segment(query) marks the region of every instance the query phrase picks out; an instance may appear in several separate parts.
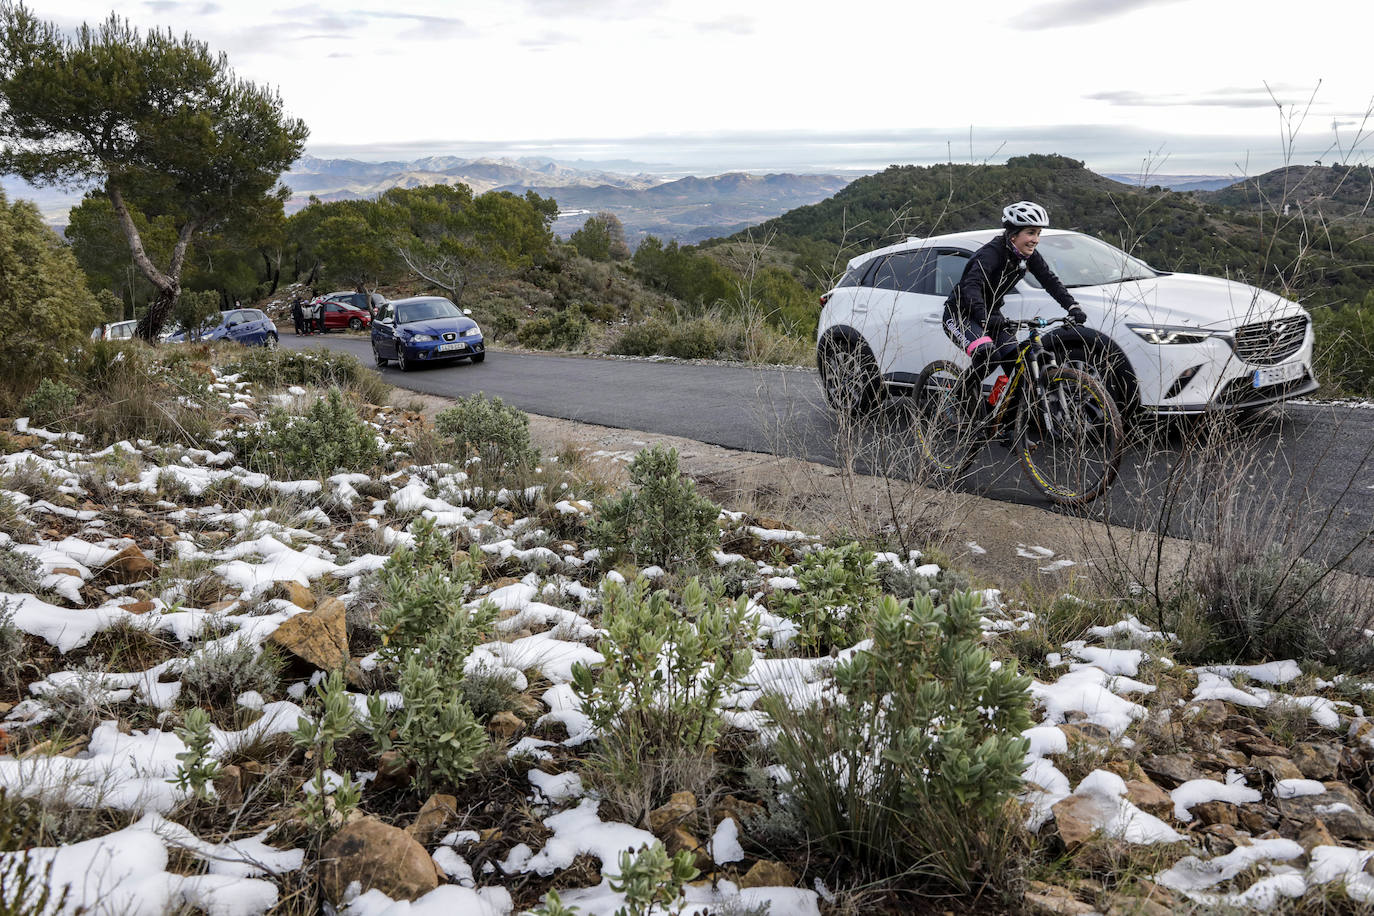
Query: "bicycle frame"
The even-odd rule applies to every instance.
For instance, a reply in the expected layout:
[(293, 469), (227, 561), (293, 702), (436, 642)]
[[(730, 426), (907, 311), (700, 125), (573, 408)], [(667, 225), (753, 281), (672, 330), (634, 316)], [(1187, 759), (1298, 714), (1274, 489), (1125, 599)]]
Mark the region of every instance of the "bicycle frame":
[[(1053, 418), (1046, 400), (1042, 371), (1048, 357), (1048, 365), (1055, 365), (1054, 357), (1044, 346), (1041, 340), (1041, 331), (1054, 324), (1066, 323), (1068, 318), (1048, 320), (1039, 318), (1008, 322), (1016, 327), (1030, 329), (1030, 337), (1018, 346), (1009, 381), (988, 422), (993, 432), (1001, 432), (1004, 423), (1014, 422), (1014, 406), (1018, 397), (1028, 400), (1034, 398), (1040, 409), (1045, 432), (1052, 435), (1054, 430)], [(1029, 384), (1031, 390), (1025, 391), (1022, 386)]]

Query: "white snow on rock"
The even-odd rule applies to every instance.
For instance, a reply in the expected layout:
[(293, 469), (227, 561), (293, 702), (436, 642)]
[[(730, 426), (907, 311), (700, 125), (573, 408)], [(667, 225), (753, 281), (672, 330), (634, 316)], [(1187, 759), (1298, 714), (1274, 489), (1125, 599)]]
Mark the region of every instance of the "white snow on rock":
[[(1146, 845), (1181, 841), (1184, 837), (1160, 819), (1141, 810), (1126, 798), (1127, 790), (1124, 780), (1118, 775), (1102, 770), (1095, 770), (1083, 779), (1072, 794), (1092, 800), (1093, 804), (1089, 809), (1095, 817), (1095, 823), (1105, 836), (1120, 839), (1129, 843)], [(1076, 811), (1082, 814), (1085, 809), (1081, 806)]]
[(1191, 822), (1193, 818), (1190, 809), (1197, 805), (1214, 801), (1220, 801), (1232, 804), (1242, 804), (1262, 801), (1262, 796), (1260, 792), (1245, 785), (1244, 777), (1231, 771), (1226, 782), (1209, 779), (1196, 779), (1186, 781), (1169, 793), (1174, 803), (1174, 814), (1176, 819), (1185, 823)]

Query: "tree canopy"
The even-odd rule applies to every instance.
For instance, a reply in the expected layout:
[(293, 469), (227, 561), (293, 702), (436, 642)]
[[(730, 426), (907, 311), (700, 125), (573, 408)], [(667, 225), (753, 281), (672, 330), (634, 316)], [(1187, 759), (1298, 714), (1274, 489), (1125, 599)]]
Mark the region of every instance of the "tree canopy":
[[(277, 186), (281, 173), (299, 156), (308, 131), (302, 121), (285, 116), (279, 95), (235, 76), (223, 54), (212, 54), (204, 42), (158, 30), (141, 33), (115, 14), (95, 28), (84, 24), (71, 36), (37, 18), (24, 5), (2, 0), (0, 14), (0, 168), (34, 184), (102, 188), (127, 239), (135, 264), (159, 292), (139, 326), (140, 335), (152, 340), (175, 305), (190, 245), (198, 233), (217, 231), (270, 198), (284, 199), (286, 190)], [(133, 214), (135, 209), (168, 215), (176, 232), (171, 251), (161, 264), (154, 263)]]

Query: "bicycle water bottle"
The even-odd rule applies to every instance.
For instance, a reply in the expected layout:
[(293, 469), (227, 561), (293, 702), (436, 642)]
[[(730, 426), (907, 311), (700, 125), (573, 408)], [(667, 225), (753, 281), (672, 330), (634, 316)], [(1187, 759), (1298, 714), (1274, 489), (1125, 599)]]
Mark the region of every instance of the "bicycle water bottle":
[(998, 403), (1005, 388), (1009, 382), (1009, 378), (1005, 373), (1001, 373), (996, 380), (988, 399), (988, 404), (993, 407)]

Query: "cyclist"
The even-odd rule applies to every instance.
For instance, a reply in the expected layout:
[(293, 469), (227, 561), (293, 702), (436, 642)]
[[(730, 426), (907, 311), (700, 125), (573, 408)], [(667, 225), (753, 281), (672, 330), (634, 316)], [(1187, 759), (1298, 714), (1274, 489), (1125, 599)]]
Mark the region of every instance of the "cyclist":
[(971, 367), (962, 374), (957, 391), (958, 403), (967, 405), (967, 417), (976, 419), (982, 415), (985, 406), (981, 394), (981, 382), (997, 363), (1007, 372), (1016, 352), (1015, 332), (1006, 326), (1001, 314), (1004, 298), (1029, 271), (1064, 309), (1076, 324), (1086, 323), (1087, 316), (1044, 259), (1036, 250), (1042, 230), (1049, 227), (1049, 217), (1044, 207), (1031, 201), (1019, 201), (1003, 209), (1003, 233), (979, 249), (968, 262), (959, 281), (947, 298), (943, 314), (945, 334), (972, 359)]

